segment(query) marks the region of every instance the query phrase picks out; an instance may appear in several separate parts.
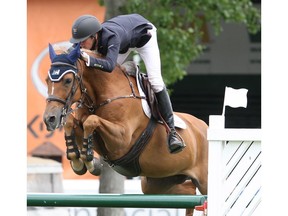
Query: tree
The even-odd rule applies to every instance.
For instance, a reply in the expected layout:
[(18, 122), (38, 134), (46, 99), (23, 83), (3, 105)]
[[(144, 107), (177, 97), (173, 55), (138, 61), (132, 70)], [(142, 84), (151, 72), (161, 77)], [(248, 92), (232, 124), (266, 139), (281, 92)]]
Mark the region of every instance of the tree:
[[(183, 78), (186, 74), (186, 68), (193, 60), (201, 54), (205, 46), (202, 42), (203, 32), (203, 24), (208, 23), (212, 26), (214, 33), (218, 34), (222, 32), (221, 22), (227, 22), (242, 23), (246, 25), (249, 32), (253, 34), (260, 30), (260, 11), (252, 4), (251, 0), (239, 0), (235, 1), (225, 0), (195, 0), (191, 1), (183, 0), (127, 0), (120, 9), (123, 14), (130, 13), (139, 13), (149, 20), (157, 27), (159, 48), (161, 56), (161, 64), (163, 77), (166, 85), (170, 85)], [(141, 65), (141, 70), (145, 71), (144, 65)]]
[[(101, 159), (103, 164), (103, 169), (100, 178), (99, 193), (103, 193), (124, 194), (124, 183), (125, 177), (121, 175), (116, 172), (110, 167), (109, 167), (107, 163), (103, 161), (102, 157)], [(97, 216), (125, 216), (125, 212), (123, 208), (108, 208), (100, 207), (98, 208), (97, 209)]]

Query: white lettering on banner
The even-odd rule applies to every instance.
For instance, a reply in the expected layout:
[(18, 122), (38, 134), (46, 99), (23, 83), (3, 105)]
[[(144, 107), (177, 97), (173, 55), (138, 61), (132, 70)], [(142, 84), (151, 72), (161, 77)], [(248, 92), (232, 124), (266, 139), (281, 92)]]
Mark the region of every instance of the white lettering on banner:
[[(67, 193), (80, 193), (80, 194), (84, 193), (91, 194), (91, 193), (96, 194), (98, 193), (99, 184), (99, 180), (64, 180), (63, 182), (64, 192)], [(125, 216), (180, 216), (185, 215), (185, 209), (176, 209), (170, 208), (172, 209), (154, 208), (124, 208), (125, 212)], [(125, 180), (124, 191), (125, 194), (143, 194), (141, 190), (141, 180), (136, 178), (129, 180)], [(97, 208), (77, 208), (69, 208), (69, 216), (97, 216)], [(204, 212), (194, 210), (194, 216), (202, 216)], [(82, 211), (82, 209), (86, 209), (88, 211)]]
[[(128, 208), (126, 209), (125, 210), (125, 215), (128, 216), (178, 216), (186, 214), (184, 209), (140, 209)], [(97, 208), (69, 208), (69, 216), (92, 216), (97, 215)]]

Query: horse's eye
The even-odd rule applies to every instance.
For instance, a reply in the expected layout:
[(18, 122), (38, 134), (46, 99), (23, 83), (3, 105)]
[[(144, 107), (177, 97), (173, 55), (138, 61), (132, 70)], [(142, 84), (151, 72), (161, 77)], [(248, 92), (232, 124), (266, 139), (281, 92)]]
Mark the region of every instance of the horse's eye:
[(68, 78), (64, 80), (64, 84), (67, 85), (71, 83), (72, 83), (72, 79), (70, 78)]

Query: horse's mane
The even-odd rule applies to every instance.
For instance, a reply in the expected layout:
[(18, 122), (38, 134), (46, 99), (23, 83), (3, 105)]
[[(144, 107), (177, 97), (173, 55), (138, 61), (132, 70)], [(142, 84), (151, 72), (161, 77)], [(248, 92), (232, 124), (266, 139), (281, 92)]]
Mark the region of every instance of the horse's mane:
[(53, 45), (54, 50), (57, 55), (62, 54), (68, 54), (68, 50), (69, 48), (62, 46), (57, 45)]
[[(67, 54), (69, 53), (69, 49), (71, 49), (63, 46), (61, 46), (55, 45), (54, 48), (55, 52), (57, 55), (62, 54)], [(89, 55), (97, 58), (101, 58), (104, 56), (95, 50), (88, 50), (90, 49), (81, 48), (81, 51), (85, 52)]]

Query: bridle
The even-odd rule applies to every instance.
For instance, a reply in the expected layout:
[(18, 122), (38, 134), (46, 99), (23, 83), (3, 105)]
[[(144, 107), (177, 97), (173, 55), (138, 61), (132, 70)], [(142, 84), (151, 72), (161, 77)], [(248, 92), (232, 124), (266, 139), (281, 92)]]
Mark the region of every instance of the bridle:
[[(61, 116), (61, 125), (65, 124), (67, 115), (71, 113), (84, 106), (87, 107), (90, 113), (94, 113), (95, 111), (95, 106), (93, 101), (89, 95), (88, 96), (87, 90), (84, 85), (82, 81), (82, 77), (83, 73), (80, 74), (82, 75), (79, 75), (77, 66), (68, 63), (60, 62), (55, 62), (50, 65), (52, 66), (67, 66), (71, 67), (74, 76), (73, 83), (72, 87), (66, 99), (63, 99), (58, 97), (54, 95), (49, 95), (46, 100), (48, 102), (55, 101), (60, 103), (64, 105), (62, 109)], [(79, 87), (80, 87), (81, 95), (80, 99), (77, 101), (77, 105), (76, 108), (72, 109), (71, 107), (74, 102), (73, 101), (76, 92)]]
[[(93, 101), (89, 95), (88, 96), (87, 90), (84, 85), (83, 82), (82, 75), (83, 77), (83, 70), (80, 76), (78, 72), (77, 64), (73, 65), (68, 63), (60, 62), (55, 62), (50, 65), (52, 66), (67, 66), (71, 67), (73, 72), (74, 76), (73, 84), (71, 90), (66, 99), (63, 99), (58, 97), (54, 95), (49, 95), (46, 100), (47, 102), (54, 101), (58, 102), (64, 105), (64, 106), (61, 113), (61, 120), (60, 124), (63, 125), (65, 124), (67, 115), (71, 113), (84, 106), (88, 108), (90, 114), (94, 114), (97, 109), (105, 105), (106, 105), (115, 100), (127, 98), (146, 99), (146, 97), (144, 96), (139, 96), (135, 94), (135, 90), (134, 89), (133, 84), (129, 78), (128, 74), (125, 71), (121, 70), (123, 72), (127, 79), (129, 83), (129, 85), (131, 89), (131, 93), (130, 95), (118, 96), (113, 98), (107, 99), (96, 106)], [(76, 108), (72, 109), (71, 107), (73, 103), (73, 99), (78, 88), (79, 87), (80, 87), (81, 95), (80, 99), (77, 101), (77, 105)]]

